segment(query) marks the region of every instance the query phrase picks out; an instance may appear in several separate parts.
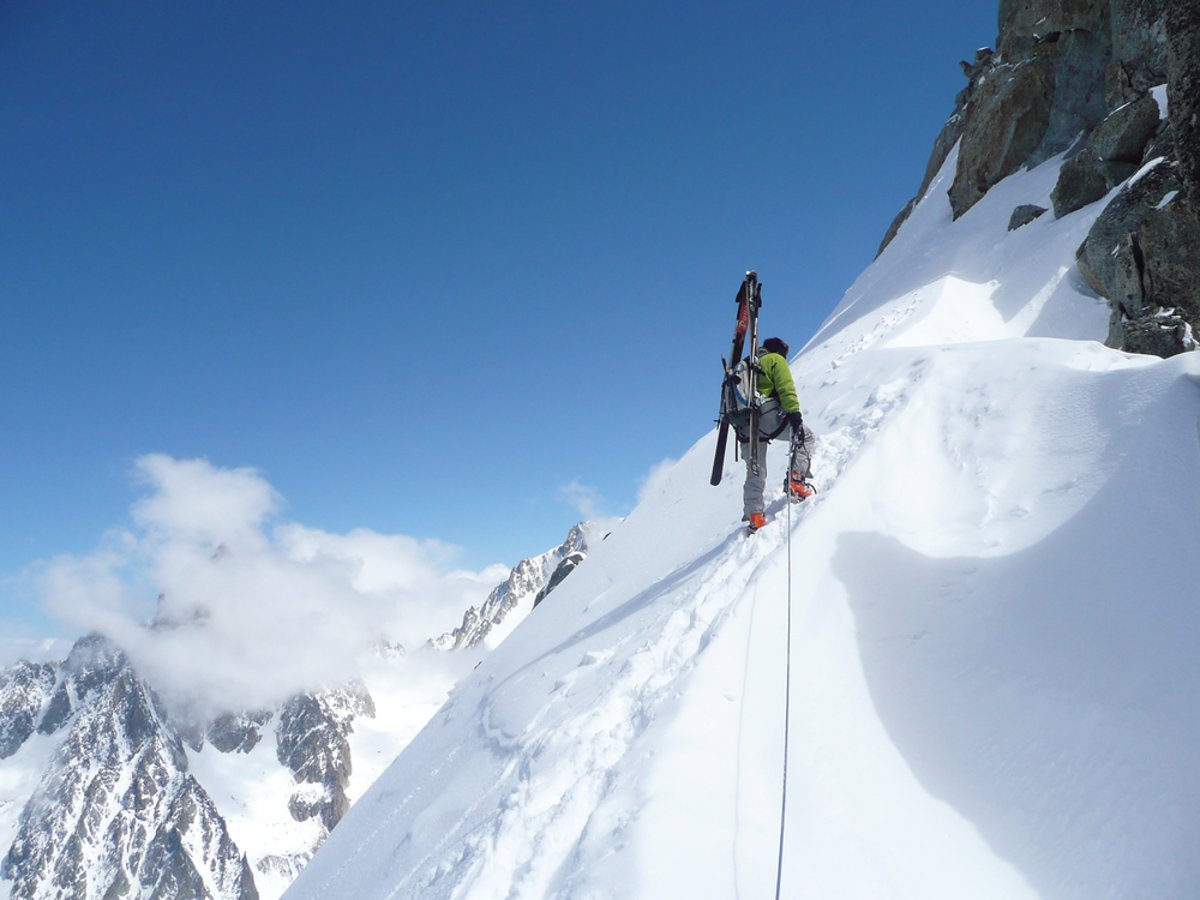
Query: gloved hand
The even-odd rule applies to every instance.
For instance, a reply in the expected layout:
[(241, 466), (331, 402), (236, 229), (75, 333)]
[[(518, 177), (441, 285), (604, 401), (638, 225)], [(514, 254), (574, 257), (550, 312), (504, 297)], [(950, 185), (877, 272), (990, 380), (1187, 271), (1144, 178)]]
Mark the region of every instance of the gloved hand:
[(788, 413), (787, 421), (790, 426), (798, 434), (803, 434), (803, 420), (800, 411)]

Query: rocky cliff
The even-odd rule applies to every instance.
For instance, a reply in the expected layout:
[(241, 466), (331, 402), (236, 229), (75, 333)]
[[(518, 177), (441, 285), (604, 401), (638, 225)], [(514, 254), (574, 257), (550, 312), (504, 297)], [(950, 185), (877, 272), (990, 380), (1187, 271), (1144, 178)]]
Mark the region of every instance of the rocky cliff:
[[(35, 733), (26, 725), (36, 722), (37, 734), (62, 737), (37, 787), (20, 814), (16, 835), (0, 867), (0, 874), (11, 883), (12, 898), (54, 897), (101, 898), (130, 896), (254, 898), (258, 896), (248, 862), (236, 846), (210, 797), (190, 774), (182, 741), (153, 692), (138, 678), (123, 654), (103, 638), (94, 635), (80, 639), (59, 669), (19, 664), (3, 678), (2, 706), (19, 708), (21, 744)], [(8, 745), (10, 755), (21, 747), (14, 739)]]
[[(965, 215), (992, 186), (1023, 167), (1033, 167), (1061, 153), (1066, 159), (1052, 197), (1053, 216), (1061, 218), (1095, 202), (1106, 204), (1077, 253), (1078, 267), (1089, 285), (1110, 304), (1109, 346), (1166, 356), (1196, 348), (1196, 331), (1200, 326), (1200, 134), (1197, 130), (1200, 0), (1000, 0), (997, 46), (976, 51), (974, 61), (961, 63), (968, 81), (937, 141), (917, 197), (922, 197), (956, 142), (960, 148), (949, 197), (955, 219)], [(1014, 211), (1011, 227), (1017, 228), (1048, 210), (1025, 207)], [(880, 248), (882, 253), (911, 210), (911, 202), (892, 224)]]
[(49, 748), (48, 760), (20, 812), (0, 869), (13, 898), (69, 897), (76, 898), (257, 898), (256, 874), (293, 878), (317, 847), (303, 846), (290, 853), (251, 860), (235, 840), (211, 793), (191, 771), (188, 755), (210, 748), (223, 755), (249, 754), (265, 739), (272, 740), (279, 766), (291, 773), (293, 787), (286, 806), (296, 823), (313, 821), (317, 844), (337, 823), (349, 805), (345, 792), (352, 767), (348, 739), (356, 718), (375, 714), (372, 697), (359, 683), (319, 693), (296, 695), (276, 710), (228, 713), (200, 725), (170, 712), (117, 647), (95, 633), (78, 640), (62, 664), (17, 663), (0, 674), (0, 758), (11, 758), (39, 741)]
[(544, 600), (548, 594), (582, 562), (588, 551), (585, 523), (581, 523), (571, 529), (562, 545), (537, 556), (523, 560), (512, 569), (508, 578), (494, 589), (479, 607), (470, 607), (464, 615), (461, 625), (433, 640), (433, 645), (442, 650), (452, 650), (480, 646), (504, 622), (506, 628), (511, 627), (510, 615), (523, 606), (526, 613)]

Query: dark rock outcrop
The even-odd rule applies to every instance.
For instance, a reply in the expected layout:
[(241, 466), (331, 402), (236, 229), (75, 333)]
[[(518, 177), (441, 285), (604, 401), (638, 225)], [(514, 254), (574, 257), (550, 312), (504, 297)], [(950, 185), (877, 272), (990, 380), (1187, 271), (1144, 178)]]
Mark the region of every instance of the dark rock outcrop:
[(1119, 192), (1099, 216), (1077, 254), (1079, 269), (1092, 287), (1112, 302), (1108, 345), (1128, 350), (1165, 356), (1195, 348), (1191, 326), (1200, 321), (1200, 279), (1197, 272), (1200, 232), (1175, 163), (1164, 160)]
[(1065, 161), (1061, 169), (1057, 183), (1051, 194), (1055, 218), (1060, 218), (1102, 198), (1110, 189), (1102, 167), (1102, 162), (1090, 149), (1086, 149)]
[(223, 753), (237, 752), (248, 753), (258, 744), (262, 737), (262, 728), (271, 718), (271, 713), (263, 711), (238, 714), (227, 713), (219, 716), (210, 724), (205, 734), (208, 741), (214, 748)]
[(34, 732), (42, 712), (55, 687), (56, 671), (53, 665), (21, 661), (0, 674), (0, 759), (7, 758), (17, 751)]
[(1035, 47), (1046, 42), (1057, 40), (1056, 36), (1075, 30), (1086, 30), (1097, 34), (1106, 32), (1109, 28), (1110, 12), (1108, 3), (1097, 3), (1092, 0), (1000, 0), (998, 11), (999, 36), (996, 44), (998, 53), (1009, 59), (1028, 58)]
[[(1041, 144), (1025, 163), (1034, 166), (1076, 145), (1081, 136), (1086, 134), (1103, 119), (1107, 112), (1104, 96), (1104, 74), (1112, 59), (1105, 14), (1095, 25), (1089, 20), (1086, 26), (1064, 31), (1057, 39), (1044, 41), (1035, 48), (1034, 60), (1044, 60), (1052, 76), (1053, 91), (1046, 134)], [(1091, 4), (1107, 11), (1107, 3)]]
[(1110, 190), (1134, 174), (1142, 163), (1148, 146), (1161, 128), (1158, 102), (1149, 94), (1145, 94), (1121, 106), (1099, 123), (1089, 136), (1082, 150), (1064, 162), (1051, 198), (1057, 219), (1104, 197)]
[(964, 121), (957, 174), (949, 193), (954, 218), (963, 215), (994, 185), (1024, 165), (1033, 166), (1071, 148), (1105, 116), (1104, 78), (1111, 61), (1109, 4), (1085, 0), (1005, 0), (1000, 4), (998, 52), (978, 78), (983, 82), (961, 114)]
[(1052, 74), (1044, 62), (1019, 66), (996, 66), (976, 91), (962, 114), (963, 123), (956, 175), (949, 193), (953, 213), (956, 219), (966, 212), (996, 183), (1019, 168), (1043, 143), (1047, 130), (1053, 86)]
[(1098, 125), (1089, 137), (1088, 145), (1099, 160), (1140, 164), (1143, 159), (1145, 148), (1160, 126), (1160, 113), (1158, 104), (1150, 94), (1146, 93), (1117, 108)]
[(1114, 109), (1145, 94), (1150, 88), (1166, 82), (1165, 16), (1168, 6), (1173, 4), (1175, 0), (1114, 0), (1111, 4), (1113, 61), (1106, 75), (1106, 100), (1109, 108)]
[(875, 259), (885, 250), (895, 237), (900, 228), (910, 215), (924, 192), (910, 200), (906, 205), (894, 218), (886, 231), (876, 252)]
[[(1034, 167), (1058, 154), (1067, 155), (1050, 198), (1057, 218), (1094, 203), (1107, 203), (1077, 254), (1080, 270), (1091, 287), (1110, 302), (1112, 313), (1108, 341), (1113, 347), (1164, 355), (1194, 348), (1200, 317), (1195, 287), (1200, 280), (1200, 0), (1001, 0), (996, 52), (962, 67), (970, 80), (934, 148), (929, 167), (935, 170), (946, 160), (948, 142), (959, 141), (957, 168), (948, 196), (955, 219), (966, 213), (999, 181), (1023, 167)], [(915, 203), (910, 203), (890, 226), (880, 252), (896, 234)], [(1015, 210), (1008, 229), (1028, 224), (1032, 209)], [(1169, 97), (1169, 118), (1164, 119), (1161, 100)], [(928, 168), (919, 198), (930, 181)]]
[(349, 738), (356, 716), (375, 716), (374, 702), (364, 685), (358, 684), (351, 687), (295, 696), (282, 709), (277, 729), (277, 759), (292, 771), (299, 787), (289, 801), (289, 810), (298, 822), (318, 817), (327, 831), (333, 828), (350, 807), (346, 792), (352, 770)]
[[(1114, 44), (1124, 53), (1111, 96), (1125, 101), (1092, 134), (1088, 143), (1114, 166), (1146, 166), (1142, 175), (1111, 199), (1077, 252), (1079, 267), (1087, 280), (1112, 306), (1107, 344), (1126, 350), (1166, 356), (1196, 348), (1195, 332), (1200, 326), (1200, 183), (1196, 167), (1200, 153), (1200, 133), (1196, 126), (1200, 41), (1200, 3), (1193, 0), (1178, 4), (1127, 1), (1113, 4), (1122, 28), (1114, 30)], [(1149, 91), (1166, 80), (1166, 96), (1180, 103), (1163, 122), (1159, 99)]]
[(954, 111), (939, 135), (916, 198), (893, 221), (878, 251), (883, 252), (956, 143), (960, 143), (957, 169), (949, 195), (954, 218), (964, 215), (994, 184), (1026, 165), (1035, 165), (1074, 146), (1106, 115), (1104, 83), (1112, 58), (1110, 4), (1089, 0), (1002, 0), (999, 11), (1000, 30), (995, 53), (980, 51), (976, 63), (963, 66), (970, 83), (956, 98)]
[(1200, 210), (1200, 0), (1172, 0), (1166, 13), (1167, 89), (1170, 126), (1173, 134), (1180, 176), (1195, 210)]
[(1011, 232), (1035, 220), (1048, 211), (1046, 208), (1033, 204), (1023, 204), (1015, 207), (1008, 223), (1007, 230)]
[(583, 551), (576, 551), (565, 556), (554, 571), (546, 585), (537, 594), (532, 605), (535, 609), (554, 589), (558, 587), (567, 576), (572, 573), (587, 556)]

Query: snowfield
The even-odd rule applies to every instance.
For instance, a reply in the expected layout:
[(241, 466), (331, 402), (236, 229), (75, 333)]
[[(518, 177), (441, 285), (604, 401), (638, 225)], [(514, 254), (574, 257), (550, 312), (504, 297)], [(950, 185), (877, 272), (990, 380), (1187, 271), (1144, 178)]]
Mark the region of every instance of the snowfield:
[[(772, 524), (748, 540), (740, 527), (741, 470), (730, 457), (721, 487), (707, 485), (714, 437), (707, 434), (647, 488), (643, 502), (476, 670), (343, 820), (288, 893), (287, 898), (758, 898), (774, 896), (783, 818), (783, 898), (994, 898), (1193, 898), (1200, 895), (1200, 722), (1195, 538), (1200, 521), (1200, 355), (1160, 360), (1105, 349), (1107, 305), (1086, 292), (1073, 256), (1104, 201), (1056, 221), (1050, 213), (1013, 233), (1005, 231), (1013, 206), (1048, 202), (1060, 160), (1008, 178), (954, 224), (945, 195), (956, 161), (953, 153), (914, 214), (792, 364), (807, 421), (817, 434), (814, 499), (789, 509), (778, 492), (786, 446), (771, 445)], [(791, 624), (789, 752), (785, 810), (783, 785), (789, 603)]]

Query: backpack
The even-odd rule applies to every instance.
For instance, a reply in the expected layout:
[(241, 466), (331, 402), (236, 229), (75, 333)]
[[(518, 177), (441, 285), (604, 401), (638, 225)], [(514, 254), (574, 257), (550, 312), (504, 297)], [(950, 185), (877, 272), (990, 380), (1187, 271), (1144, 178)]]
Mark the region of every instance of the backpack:
[(761, 400), (754, 388), (753, 383), (759, 370), (757, 364), (752, 364), (748, 357), (740, 360), (732, 370), (728, 370), (723, 384), (720, 414), (720, 421), (728, 423), (736, 430), (741, 440), (748, 433), (752, 410), (756, 410), (760, 404)]
[(758, 420), (759, 438), (767, 441), (776, 439), (787, 426), (788, 421), (779, 408), (778, 401), (757, 392), (757, 378), (763, 372), (757, 363), (751, 363), (748, 357), (741, 360), (727, 375), (723, 386), (720, 421), (725, 422), (735, 429), (739, 442), (746, 442), (749, 438), (752, 415), (757, 415), (765, 411), (766, 415)]

